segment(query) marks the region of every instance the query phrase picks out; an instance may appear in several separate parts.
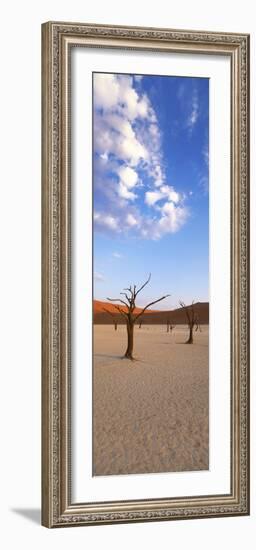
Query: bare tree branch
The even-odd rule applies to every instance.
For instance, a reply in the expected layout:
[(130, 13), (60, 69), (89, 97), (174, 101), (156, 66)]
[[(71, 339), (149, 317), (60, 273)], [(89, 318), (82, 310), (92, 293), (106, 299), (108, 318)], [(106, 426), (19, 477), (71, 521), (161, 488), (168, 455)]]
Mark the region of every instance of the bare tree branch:
[(196, 321), (196, 316), (194, 308), (194, 301), (193, 299), (191, 306), (190, 305), (191, 317), (191, 323), (194, 325)]
[(115, 309), (122, 315), (123, 315), (123, 318), (124, 316), (126, 320), (128, 316), (128, 313), (127, 313), (121, 309), (122, 308), (115, 304), (112, 304)]
[(191, 304), (192, 305), (187, 306), (183, 301), (179, 301), (180, 306), (185, 310), (185, 313), (187, 318), (188, 324), (195, 323), (196, 317), (194, 307), (194, 299)]
[(181, 307), (185, 310), (185, 316), (186, 314), (188, 324), (192, 323), (191, 322), (189, 313), (188, 308), (188, 307), (184, 302), (180, 300), (179, 303)]
[(103, 307), (103, 310), (107, 313), (112, 317), (115, 318), (115, 314)]
[(152, 302), (151, 302), (144, 307), (140, 313), (136, 316), (135, 317), (135, 321), (141, 316), (142, 316), (145, 311), (151, 306), (161, 301), (170, 296), (169, 294), (168, 294), (164, 296)]
[[(140, 292), (141, 292), (146, 285), (150, 282), (151, 277), (151, 273), (150, 273), (148, 278), (144, 284), (135, 292), (134, 297), (135, 299), (139, 293)], [(135, 288), (136, 290), (136, 287)]]
[(126, 302), (119, 298), (115, 299), (109, 298), (107, 296), (107, 300), (111, 302), (120, 302), (126, 306), (126, 307), (130, 307), (126, 304)]
[(131, 296), (133, 294), (132, 291), (131, 285), (129, 288), (125, 288), (123, 289), (131, 293)]
[(185, 311), (186, 316), (187, 320), (187, 324), (189, 329), (189, 335), (188, 340), (184, 343), (188, 344), (192, 344), (193, 342), (193, 331), (194, 327), (197, 322), (197, 316), (194, 307), (194, 300), (193, 300), (191, 305), (189, 306), (185, 305), (185, 303), (181, 301), (179, 302), (182, 307)]
[(126, 298), (128, 302), (127, 306), (128, 308), (131, 302), (131, 298), (129, 298), (127, 294), (124, 292), (120, 292), (120, 295), (124, 295)]
[(107, 309), (103, 307), (103, 310), (113, 319), (113, 323), (115, 328), (115, 330), (117, 330), (118, 322), (118, 320), (116, 314), (115, 314)]

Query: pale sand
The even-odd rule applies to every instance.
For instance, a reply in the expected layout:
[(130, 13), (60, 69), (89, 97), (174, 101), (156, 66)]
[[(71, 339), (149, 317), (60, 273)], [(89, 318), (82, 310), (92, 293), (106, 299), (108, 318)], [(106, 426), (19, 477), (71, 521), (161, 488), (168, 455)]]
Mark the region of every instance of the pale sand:
[(133, 362), (122, 358), (126, 342), (126, 326), (119, 326), (116, 332), (111, 325), (96, 325), (94, 329), (94, 376), (93, 399), (94, 475), (165, 472), (178, 471), (207, 470), (209, 466), (208, 427), (208, 399), (209, 393), (208, 360), (208, 326), (202, 326), (202, 332), (195, 333), (195, 343), (191, 345), (180, 343), (186, 341), (187, 327), (177, 326), (171, 335), (166, 332), (166, 327), (160, 325), (136, 327), (134, 353), (138, 360)]

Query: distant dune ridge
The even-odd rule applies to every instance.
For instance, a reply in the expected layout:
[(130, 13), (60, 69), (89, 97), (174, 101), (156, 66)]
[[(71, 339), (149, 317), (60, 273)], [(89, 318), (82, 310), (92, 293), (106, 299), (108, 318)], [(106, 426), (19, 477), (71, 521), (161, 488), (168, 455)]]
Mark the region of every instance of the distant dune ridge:
[[(166, 324), (168, 320), (172, 324), (186, 324), (187, 320), (184, 308), (179, 308), (172, 310), (146, 310), (140, 320), (143, 324)], [(117, 311), (112, 303), (97, 300), (93, 300), (93, 312), (94, 324), (112, 324), (114, 320), (121, 324), (125, 324), (125, 319)], [(198, 302), (193, 304), (195, 313), (201, 325), (209, 325), (209, 302)], [(143, 308), (136, 308), (133, 313), (139, 313)], [(120, 308), (125, 309), (121, 304), (117, 304)]]

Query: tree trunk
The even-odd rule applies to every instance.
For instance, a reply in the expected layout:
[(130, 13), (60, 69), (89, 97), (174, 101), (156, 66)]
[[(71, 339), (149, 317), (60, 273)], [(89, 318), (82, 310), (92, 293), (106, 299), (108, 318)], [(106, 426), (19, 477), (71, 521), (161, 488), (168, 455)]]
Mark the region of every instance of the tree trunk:
[(189, 337), (186, 343), (187, 344), (192, 344), (193, 342), (193, 325), (190, 325), (189, 330)]
[(131, 360), (133, 360), (133, 353), (134, 335), (134, 323), (132, 322), (127, 322), (127, 336), (128, 340), (127, 347), (125, 355), (125, 357)]

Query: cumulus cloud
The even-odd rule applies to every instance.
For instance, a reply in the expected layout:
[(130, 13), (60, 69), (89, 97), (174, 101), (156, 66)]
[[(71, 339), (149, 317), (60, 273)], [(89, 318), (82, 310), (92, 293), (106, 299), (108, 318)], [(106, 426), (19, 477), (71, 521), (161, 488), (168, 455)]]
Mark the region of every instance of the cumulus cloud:
[(157, 191), (147, 192), (145, 196), (145, 200), (146, 204), (159, 212), (160, 216), (152, 225), (147, 227), (144, 236), (154, 239), (159, 239), (169, 233), (174, 233), (180, 230), (187, 220), (189, 213), (188, 209), (184, 204), (184, 197), (177, 193), (172, 186), (165, 185), (160, 187)]
[(156, 226), (154, 236), (156, 238), (161, 238), (164, 234), (169, 233), (174, 233), (178, 231), (184, 224), (187, 219), (188, 213), (187, 209), (184, 207), (176, 207), (173, 203), (169, 202), (163, 206), (162, 211), (162, 216)]
[(125, 115), (131, 121), (138, 117), (147, 117), (149, 104), (146, 95), (140, 97), (133, 86), (133, 78), (126, 75), (117, 75), (101, 73), (96, 73), (93, 80), (94, 86), (93, 90), (94, 94), (94, 105), (104, 110), (108, 110), (114, 107), (116, 111)]
[[(184, 206), (182, 198), (172, 185), (167, 185), (161, 144), (162, 138), (156, 114), (147, 95), (141, 91), (142, 87), (138, 85), (142, 78), (125, 75), (119, 75), (96, 73), (93, 80), (94, 90), (94, 193), (96, 211), (94, 215), (94, 226), (96, 230), (117, 233), (132, 231), (145, 238), (157, 239), (165, 234), (178, 231), (186, 221), (188, 212)], [(196, 105), (192, 108), (196, 111)]]
[(94, 221), (96, 226), (106, 228), (112, 230), (118, 230), (118, 220), (111, 215), (106, 215), (102, 213), (96, 212), (94, 214)]
[(118, 169), (118, 173), (122, 182), (126, 187), (131, 188), (135, 186), (138, 180), (138, 175), (136, 171), (128, 166), (121, 166), (119, 170)]
[(128, 166), (122, 166), (118, 169), (118, 173), (120, 180), (119, 179), (118, 193), (120, 197), (125, 199), (134, 201), (137, 197), (135, 193), (130, 190), (135, 187), (138, 181), (138, 175), (136, 171), (132, 168)]
[(129, 227), (133, 227), (138, 225), (138, 221), (135, 216), (131, 213), (129, 213), (128, 215), (127, 213), (126, 219), (126, 223)]
[(111, 155), (132, 166), (136, 167), (140, 161), (146, 160), (148, 156), (148, 153), (143, 144), (138, 140), (130, 122), (121, 116), (116, 114), (113, 116), (105, 116), (101, 113), (96, 113), (94, 117), (94, 146), (96, 151), (103, 159), (107, 158)]
[(175, 204), (179, 202), (181, 197), (180, 196), (175, 190), (172, 186), (164, 185), (155, 191), (149, 191), (145, 193), (145, 201), (147, 205), (152, 206), (153, 206), (158, 202), (162, 200), (167, 198), (167, 199)]
[(134, 201), (137, 197), (137, 196), (134, 192), (130, 191), (129, 190), (122, 182), (119, 183), (118, 190), (118, 195), (122, 198), (128, 200)]
[(163, 198), (161, 191), (147, 191), (145, 194), (145, 201), (148, 206), (152, 206), (157, 202)]

